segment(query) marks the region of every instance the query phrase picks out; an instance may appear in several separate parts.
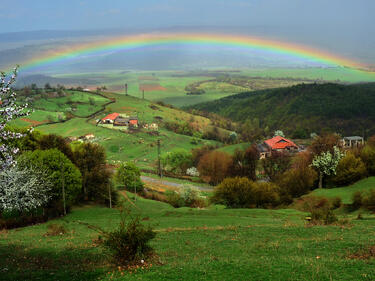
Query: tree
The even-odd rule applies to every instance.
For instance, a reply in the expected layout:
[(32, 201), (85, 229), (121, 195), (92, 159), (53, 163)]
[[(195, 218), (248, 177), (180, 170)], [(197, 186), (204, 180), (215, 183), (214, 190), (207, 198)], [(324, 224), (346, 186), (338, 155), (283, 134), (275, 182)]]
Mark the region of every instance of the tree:
[(7, 80), (6, 74), (2, 72), (0, 74), (0, 144), (0, 170), (2, 170), (14, 165), (15, 165), (15, 156), (18, 152), (20, 150), (16, 147), (6, 144), (9, 140), (14, 139), (20, 139), (23, 135), (23, 134), (7, 130), (6, 128), (10, 121), (19, 117), (30, 113), (26, 109), (28, 105), (24, 104), (20, 105), (16, 100), (16, 93), (12, 90), (12, 86), (15, 82), (17, 75), (17, 68), (15, 68), (11, 77)]
[(272, 151), (270, 156), (264, 159), (262, 159), (262, 165), (265, 173), (269, 178), (272, 181), (276, 181), (278, 177), (286, 171), (290, 167), (291, 161), (289, 154), (284, 152)]
[(218, 151), (212, 151), (202, 156), (197, 167), (202, 179), (211, 184), (217, 184), (221, 182), (225, 178), (228, 176), (230, 167), (233, 162), (232, 157), (228, 154), (224, 152)]
[(49, 135), (44, 135), (40, 137), (39, 141), (39, 145), (40, 149), (45, 150), (52, 149), (56, 148), (69, 158), (74, 163), (74, 159), (73, 152), (70, 146), (64, 138), (60, 136), (53, 134), (47, 134)]
[(50, 198), (49, 193), (51, 189), (51, 183), (46, 177), (46, 175), (33, 167), (21, 167), (17, 166), (12, 166), (4, 170), (0, 171), (0, 213), (4, 211), (14, 211), (25, 212), (33, 210), (46, 204)]
[(314, 154), (312, 155), (320, 155), (324, 152), (330, 151), (328, 152), (332, 153), (334, 152), (334, 147), (339, 145), (339, 143), (340, 137), (336, 134), (326, 134), (324, 135), (315, 137), (313, 143), (309, 146), (309, 150)]
[(254, 181), (256, 180), (256, 169), (259, 157), (259, 152), (256, 146), (257, 145), (254, 145), (245, 150), (236, 150), (233, 156), (233, 163), (231, 169), (232, 176), (245, 177), (246, 177)]
[(22, 168), (38, 167), (46, 173), (45, 178), (51, 182), (52, 187), (49, 193), (50, 199), (46, 205), (49, 215), (52, 216), (60, 215), (64, 214), (64, 204), (68, 212), (72, 205), (78, 201), (78, 197), (82, 184), (81, 174), (78, 168), (62, 153), (56, 149), (51, 149), (49, 150), (36, 150), (32, 152), (24, 152), (19, 159), (19, 163)]
[(104, 201), (109, 199), (108, 190), (111, 189), (111, 175), (110, 171), (106, 167), (106, 156), (105, 151), (103, 147), (97, 144), (89, 143), (82, 143), (74, 147), (73, 154), (73, 159), (74, 164), (78, 167), (82, 175), (82, 189), (81, 194), (84, 200), (99, 201)]
[(274, 138), (276, 136), (285, 137), (285, 135), (282, 130), (276, 130), (274, 133)]
[(139, 169), (138, 168), (135, 164), (130, 162), (125, 162), (127, 163), (122, 163), (116, 172), (115, 177), (118, 182), (123, 184), (127, 190), (132, 191), (136, 193), (142, 191), (143, 191), (143, 184), (140, 177), (141, 174)]
[(326, 175), (335, 175), (336, 173), (336, 169), (338, 165), (340, 160), (343, 156), (343, 155), (339, 149), (335, 146), (334, 145), (333, 152), (332, 154), (330, 151), (323, 152), (319, 155), (315, 156), (312, 162), (312, 167), (316, 168), (319, 174), (319, 188), (322, 188), (323, 184), (323, 177)]

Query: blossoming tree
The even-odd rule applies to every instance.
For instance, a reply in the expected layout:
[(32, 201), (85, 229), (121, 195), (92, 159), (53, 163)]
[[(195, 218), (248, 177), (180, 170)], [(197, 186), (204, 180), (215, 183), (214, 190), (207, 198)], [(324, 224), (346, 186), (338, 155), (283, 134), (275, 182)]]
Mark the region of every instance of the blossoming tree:
[(336, 173), (336, 169), (340, 160), (344, 155), (339, 149), (335, 146), (332, 154), (330, 151), (324, 152), (323, 152), (319, 155), (315, 156), (312, 162), (311, 166), (312, 166), (318, 170), (319, 174), (319, 188), (322, 188), (323, 182), (323, 177), (326, 175), (335, 175)]

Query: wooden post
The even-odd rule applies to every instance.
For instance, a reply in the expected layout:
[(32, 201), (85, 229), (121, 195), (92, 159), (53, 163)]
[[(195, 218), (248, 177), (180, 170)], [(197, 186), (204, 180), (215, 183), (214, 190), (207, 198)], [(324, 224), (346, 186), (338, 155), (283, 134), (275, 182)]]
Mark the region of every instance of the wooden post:
[(128, 85), (129, 84), (125, 83), (125, 94), (128, 95)]
[(63, 163), (61, 163), (60, 170), (61, 174), (62, 188), (63, 203), (63, 207), (64, 217), (66, 214), (66, 206), (65, 189), (65, 183), (63, 167)]
[(158, 152), (158, 169), (159, 177), (162, 178), (162, 171), (161, 166), (160, 151), (160, 139), (157, 140)]
[(109, 208), (112, 208), (111, 193), (111, 184), (107, 185), (109, 186), (108, 191), (109, 189)]

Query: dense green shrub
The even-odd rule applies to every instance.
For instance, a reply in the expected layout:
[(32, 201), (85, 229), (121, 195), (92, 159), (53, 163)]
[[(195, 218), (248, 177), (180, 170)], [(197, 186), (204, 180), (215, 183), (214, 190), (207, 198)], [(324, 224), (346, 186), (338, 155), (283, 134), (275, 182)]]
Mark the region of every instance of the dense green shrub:
[(162, 155), (161, 160), (163, 167), (164, 171), (171, 172), (177, 174), (185, 174), (186, 170), (192, 166), (193, 164), (192, 158), (192, 154), (189, 152), (183, 149), (176, 149)]
[(59, 150), (73, 162), (74, 162), (74, 159), (73, 152), (69, 144), (63, 137), (53, 134), (47, 134), (49, 135), (44, 135), (40, 137), (39, 142), (39, 148), (43, 150), (53, 149), (55, 148)]
[(213, 203), (226, 205), (227, 207), (236, 208), (268, 207), (278, 205), (280, 202), (280, 198), (279, 194), (280, 190), (278, 186), (272, 183), (262, 182), (254, 182), (246, 178), (240, 178), (227, 178), (219, 185), (215, 187), (213, 196), (211, 199)]
[(363, 204), (368, 210), (375, 211), (375, 189), (372, 189), (371, 191), (370, 189), (363, 199)]
[(142, 224), (140, 216), (132, 217), (122, 215), (119, 227), (113, 231), (109, 232), (101, 231), (101, 233), (104, 237), (103, 245), (111, 252), (116, 263), (123, 265), (128, 265), (134, 263), (140, 263), (141, 259), (146, 259), (153, 252), (153, 248), (148, 244), (154, 237), (155, 239), (156, 234), (150, 226), (147, 227)]
[(129, 162), (125, 162), (120, 165), (116, 172), (115, 177), (118, 183), (122, 184), (125, 186), (126, 190), (133, 192), (142, 192), (144, 187), (143, 183), (140, 178), (141, 174), (139, 168), (133, 163)]
[(303, 167), (299, 168), (293, 169), (287, 171), (281, 176), (278, 182), (279, 187), (280, 186), (282, 198), (285, 203), (291, 203), (293, 197), (294, 198), (300, 197), (300, 196), (309, 192), (313, 187), (314, 183), (317, 179), (317, 174), (315, 170), (309, 167)]
[(351, 184), (365, 177), (366, 173), (366, 169), (365, 165), (360, 158), (355, 157), (354, 153), (347, 152), (345, 156), (341, 159), (336, 169), (336, 175), (332, 179), (333, 183), (339, 186), (343, 186)]
[(353, 193), (352, 198), (352, 202), (351, 206), (355, 209), (358, 209), (362, 207), (363, 201), (363, 195), (361, 191), (357, 191)]
[(78, 168), (62, 153), (56, 149), (52, 149), (50, 150), (36, 150), (32, 152), (27, 152), (22, 155), (19, 160), (20, 166), (37, 167), (44, 171), (48, 177), (49, 180), (52, 184), (52, 188), (50, 192), (51, 197), (47, 206), (48, 214), (52, 216), (63, 214), (63, 198), (62, 187), (64, 183), (66, 206), (68, 211), (72, 205), (78, 201), (78, 196), (80, 192), (82, 184), (81, 174)]

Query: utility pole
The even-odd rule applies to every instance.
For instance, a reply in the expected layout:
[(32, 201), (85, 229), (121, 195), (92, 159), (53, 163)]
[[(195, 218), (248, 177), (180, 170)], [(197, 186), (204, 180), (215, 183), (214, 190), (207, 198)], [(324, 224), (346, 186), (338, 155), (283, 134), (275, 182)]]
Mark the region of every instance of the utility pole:
[(125, 94), (128, 95), (128, 85), (129, 84), (125, 83)]
[(66, 206), (65, 189), (65, 181), (63, 168), (63, 164), (61, 164), (60, 169), (61, 174), (62, 188), (63, 203), (63, 207), (64, 217), (66, 214)]
[(157, 140), (158, 152), (158, 169), (159, 177), (162, 178), (162, 171), (161, 166), (160, 151), (160, 139)]

